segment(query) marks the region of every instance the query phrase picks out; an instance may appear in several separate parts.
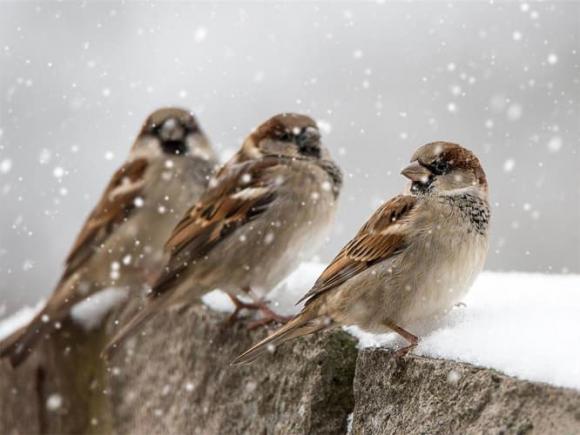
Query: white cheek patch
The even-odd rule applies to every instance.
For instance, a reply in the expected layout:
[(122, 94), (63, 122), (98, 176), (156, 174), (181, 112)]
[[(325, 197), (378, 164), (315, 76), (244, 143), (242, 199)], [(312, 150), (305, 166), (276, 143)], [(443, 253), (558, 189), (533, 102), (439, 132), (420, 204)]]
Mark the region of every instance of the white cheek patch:
[(393, 234), (398, 234), (403, 232), (403, 224), (399, 223), (394, 223), (398, 221), (393, 221), (393, 224), (389, 225), (386, 229), (380, 232), (380, 234), (384, 235)]
[(246, 155), (251, 158), (257, 159), (263, 156), (261, 152), (253, 141), (248, 141), (243, 145), (243, 150)]
[(255, 188), (247, 188), (240, 191), (230, 196), (234, 199), (247, 200), (254, 199), (265, 194), (268, 190), (268, 188), (262, 187)]
[(122, 181), (120, 186), (114, 189), (109, 193), (108, 198), (111, 201), (115, 200), (119, 196), (124, 195), (133, 191), (139, 188), (143, 185), (143, 180), (139, 180), (135, 182), (131, 182), (129, 178), (125, 177)]
[(213, 155), (209, 149), (209, 148), (205, 142), (198, 140), (195, 136), (193, 137), (189, 136), (187, 139), (187, 146), (191, 151), (191, 155), (202, 159), (207, 161), (213, 158)]
[(161, 156), (163, 154), (161, 148), (159, 141), (155, 138), (148, 136), (144, 138), (139, 138), (130, 153), (130, 157), (134, 159), (139, 158), (145, 158), (149, 159)]
[(208, 161), (213, 158), (212, 157), (211, 153), (207, 150), (201, 147), (197, 146), (195, 146), (192, 150), (191, 154), (192, 156), (200, 158), (204, 160)]

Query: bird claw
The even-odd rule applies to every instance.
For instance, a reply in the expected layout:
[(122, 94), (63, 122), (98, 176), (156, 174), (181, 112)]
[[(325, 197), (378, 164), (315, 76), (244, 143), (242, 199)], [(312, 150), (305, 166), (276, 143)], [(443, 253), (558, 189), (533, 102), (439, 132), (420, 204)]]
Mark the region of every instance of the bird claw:
[(399, 359), (405, 357), (410, 351), (416, 347), (417, 347), (417, 343), (413, 343), (409, 345), (397, 350), (394, 354), (395, 359)]
[(235, 321), (239, 320), (239, 313), (244, 309), (256, 311), (260, 311), (263, 317), (254, 321), (249, 322), (247, 327), (250, 331), (274, 322), (283, 324), (289, 321), (291, 317), (281, 315), (273, 311), (268, 305), (269, 301), (265, 300), (254, 302), (245, 302), (240, 300), (237, 296), (229, 295), (235, 307), (235, 309), (226, 322), (227, 326), (231, 326)]
[(260, 328), (258, 327), (266, 326), (272, 323), (277, 323), (284, 324), (288, 322), (293, 316), (283, 316), (275, 312), (266, 306), (261, 309), (263, 316), (262, 318), (248, 323), (247, 328), (249, 330), (254, 330)]
[(229, 326), (233, 325), (236, 321), (240, 319), (240, 314), (244, 309), (249, 310), (256, 310), (260, 309), (259, 304), (255, 303), (251, 303), (242, 301), (235, 296), (229, 295), (230, 298), (234, 304), (235, 308), (232, 314), (228, 318), (225, 325)]

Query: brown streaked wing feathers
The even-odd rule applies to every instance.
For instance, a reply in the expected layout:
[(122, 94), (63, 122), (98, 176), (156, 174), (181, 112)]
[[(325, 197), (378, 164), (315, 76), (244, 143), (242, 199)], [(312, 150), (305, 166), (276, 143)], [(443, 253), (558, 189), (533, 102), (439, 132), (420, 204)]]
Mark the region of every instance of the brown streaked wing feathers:
[[(134, 200), (142, 191), (143, 184), (142, 180), (148, 165), (147, 160), (141, 158), (125, 163), (113, 176), (97, 205), (92, 211), (76, 239), (65, 263), (65, 271), (62, 279), (71, 275), (91, 256), (95, 249), (104, 243), (111, 233), (114, 225), (121, 223), (128, 218), (134, 208)], [(127, 182), (128, 186), (126, 191), (121, 192), (112, 198), (111, 195), (114, 190), (119, 188)]]
[(382, 261), (396, 254), (405, 246), (405, 238), (403, 232), (388, 232), (396, 224), (404, 223), (410, 219), (410, 213), (416, 205), (416, 197), (400, 195), (390, 200), (377, 210), (359, 231), (355, 237), (344, 247), (324, 271), (315, 283), (313, 287), (299, 302), (306, 300), (307, 305), (323, 293), (338, 286), (377, 262)]
[[(253, 160), (235, 165), (228, 171), (220, 172), (227, 175), (220, 179), (215, 187), (208, 189), (197, 204), (190, 209), (176, 227), (166, 244), (166, 249), (172, 254), (164, 273), (154, 287), (152, 295), (158, 295), (162, 293), (178, 278), (181, 271), (190, 263), (202, 258), (217, 244), (223, 240), (236, 229), (250, 222), (267, 209), (275, 198), (275, 180), (271, 170), (282, 162), (279, 158), (268, 157), (258, 160)], [(264, 189), (254, 196), (242, 197), (231, 197), (247, 189)], [(247, 183), (243, 179), (244, 175), (248, 177)]]

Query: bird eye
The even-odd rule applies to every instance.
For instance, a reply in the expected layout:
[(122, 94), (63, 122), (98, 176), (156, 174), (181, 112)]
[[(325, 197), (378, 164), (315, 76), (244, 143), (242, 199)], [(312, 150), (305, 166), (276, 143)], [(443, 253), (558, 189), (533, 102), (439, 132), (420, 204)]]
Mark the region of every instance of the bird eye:
[(288, 142), (292, 140), (292, 136), (289, 132), (285, 131), (279, 134), (279, 140), (284, 142)]
[(450, 166), (448, 162), (444, 160), (439, 159), (432, 162), (431, 164), (427, 165), (428, 169), (435, 175), (442, 175), (448, 173), (450, 169)]

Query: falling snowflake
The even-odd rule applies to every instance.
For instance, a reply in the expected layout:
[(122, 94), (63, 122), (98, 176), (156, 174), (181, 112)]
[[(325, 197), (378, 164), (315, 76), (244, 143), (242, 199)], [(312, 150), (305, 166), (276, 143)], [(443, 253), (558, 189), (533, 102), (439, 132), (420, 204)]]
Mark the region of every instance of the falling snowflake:
[(9, 159), (5, 159), (0, 162), (0, 173), (5, 174), (7, 174), (12, 168), (12, 161)]
[(322, 120), (318, 120), (317, 123), (317, 125), (320, 130), (323, 134), (330, 134), (332, 130), (332, 126), (328, 121)]
[(204, 27), (201, 27), (197, 28), (194, 34), (194, 42), (199, 43), (203, 42), (206, 39), (207, 35), (207, 29)]
[(53, 175), (54, 177), (59, 179), (61, 178), (65, 175), (65, 171), (62, 167), (58, 166), (53, 169)]
[(515, 160), (511, 158), (509, 159), (508, 159), (504, 162), (503, 167), (504, 172), (508, 173), (512, 171), (514, 171), (513, 170), (515, 166)]
[(522, 116), (523, 110), (521, 105), (517, 103), (513, 103), (508, 107), (507, 114), (507, 118), (511, 121), (515, 121), (519, 120)]
[(555, 153), (559, 151), (562, 147), (562, 138), (559, 136), (553, 136), (549, 141), (547, 145), (549, 151), (553, 153)]
[(54, 393), (49, 396), (46, 402), (46, 408), (50, 411), (56, 411), (62, 406), (63, 400), (61, 395)]

